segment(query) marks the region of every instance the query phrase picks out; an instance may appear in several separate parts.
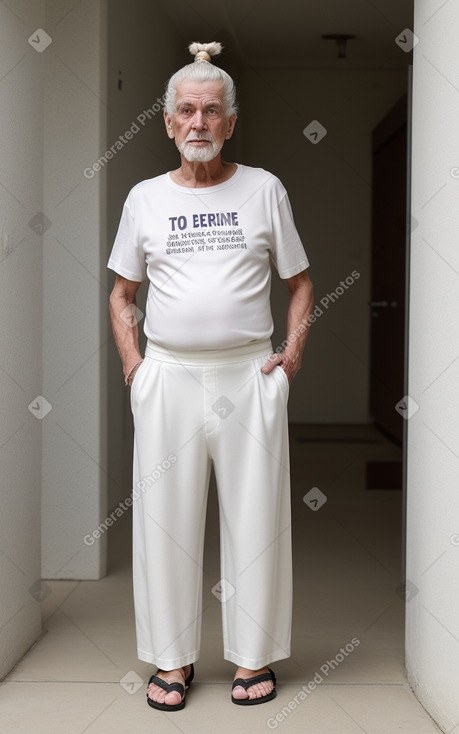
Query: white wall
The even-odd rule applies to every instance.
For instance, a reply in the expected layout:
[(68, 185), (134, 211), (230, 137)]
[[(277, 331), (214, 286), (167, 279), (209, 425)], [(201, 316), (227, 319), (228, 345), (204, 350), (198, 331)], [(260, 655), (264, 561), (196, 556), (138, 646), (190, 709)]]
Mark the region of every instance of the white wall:
[(40, 603), (34, 594), (40, 594), (40, 521), (41, 422), (27, 408), (41, 392), (42, 238), (28, 223), (37, 213), (42, 212), (42, 136), (44, 59), (27, 41), (32, 32), (44, 24), (45, 4), (38, 0), (25, 0), (11, 9), (0, 3), (0, 65), (2, 78), (0, 82), (0, 312), (0, 450), (1, 472), (0, 553), (0, 677), (4, 676), (41, 633)]
[(54, 41), (45, 52), (46, 68), (44, 148), (44, 210), (51, 223), (44, 237), (43, 288), (43, 394), (53, 408), (43, 421), (42, 557), (44, 578), (96, 579), (105, 574), (106, 536), (92, 545), (86, 545), (83, 540), (106, 516), (107, 463), (105, 446), (106, 418), (107, 300), (107, 279), (101, 243), (105, 243), (105, 212), (104, 171), (90, 180), (83, 175), (84, 168), (91, 166), (106, 148), (106, 0), (86, 0), (72, 4), (47, 0), (46, 30)]
[(458, 676), (459, 666), (459, 371), (458, 352), (459, 292), (459, 206), (459, 97), (458, 93), (459, 59), (457, 32), (459, 25), (458, 3), (434, 4), (428, 0), (416, 0), (414, 30), (420, 41), (414, 50), (412, 214), (419, 224), (412, 230), (410, 280), (409, 359), (409, 394), (420, 408), (408, 421), (407, 490), (407, 560), (406, 665), (410, 682), (420, 701), (445, 732), (455, 731), (459, 720)]
[[(289, 404), (291, 422), (324, 423), (366, 423), (369, 419), (368, 403), (369, 377), (371, 231), (371, 135), (373, 129), (407, 89), (407, 70), (287, 70), (259, 69), (245, 71), (241, 92), (241, 124), (243, 131), (243, 163), (269, 169), (281, 179), (288, 191), (297, 224), (311, 264), (309, 272), (314, 285), (316, 302), (323, 312), (311, 329), (304, 356), (302, 369), (292, 386)], [(272, 289), (273, 314), (276, 324), (272, 342), (275, 348), (285, 337), (285, 316), (288, 299), (286, 285), (275, 276)], [(328, 308), (319, 303), (356, 269), (361, 277), (333, 303), (330, 298)], [(315, 145), (308, 141), (302, 130), (313, 120), (318, 120), (327, 130), (326, 136)]]
[[(108, 181), (108, 231), (105, 263), (108, 259), (118, 225), (124, 201), (131, 187), (141, 180), (155, 176), (178, 166), (179, 156), (174, 143), (167, 138), (162, 113), (153, 107), (164, 94), (166, 80), (187, 61), (186, 42), (178, 37), (177, 32), (158, 4), (145, 0), (137, 0), (131, 3), (127, 14), (125, 0), (111, 0), (108, 7), (108, 145), (112, 144), (135, 124), (139, 129), (128, 143), (108, 163), (106, 170)], [(112, 338), (109, 343), (108, 374), (109, 405), (108, 422), (108, 446), (110, 467), (109, 490), (109, 511), (132, 492), (132, 419), (129, 400), (129, 391), (124, 386), (121, 362)], [(146, 293), (146, 284), (139, 290), (137, 302), (142, 311)], [(141, 347), (145, 344), (142, 320), (138, 325)], [(116, 275), (108, 270), (110, 289)], [(151, 110), (149, 117), (138, 119), (146, 110)], [(118, 89), (118, 79), (121, 70), (122, 89)]]

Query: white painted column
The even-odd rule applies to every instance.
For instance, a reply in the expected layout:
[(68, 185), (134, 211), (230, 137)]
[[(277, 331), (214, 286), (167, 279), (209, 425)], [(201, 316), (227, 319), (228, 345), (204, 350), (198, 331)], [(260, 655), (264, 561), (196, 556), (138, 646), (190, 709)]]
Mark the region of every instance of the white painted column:
[(412, 160), (412, 237), (411, 241), (408, 391), (416, 411), (408, 418), (407, 461), (407, 551), (406, 664), (409, 681), (422, 704), (446, 733), (459, 724), (458, 688), (459, 684), (459, 48), (457, 41), (459, 26), (459, 3), (416, 0), (414, 31), (419, 40), (414, 50)]
[[(106, 225), (105, 171), (92, 179), (85, 178), (84, 169), (92, 165), (106, 148), (106, 35), (107, 29), (106, 0), (74, 4), (65, 8), (59, 0), (46, 0), (46, 29), (53, 41), (46, 50), (46, 80), (44, 102), (44, 212), (47, 216), (43, 255), (43, 395), (52, 408), (43, 420), (42, 518), (42, 573), (44, 578), (97, 579), (106, 573), (106, 532), (96, 539), (92, 534), (107, 516), (106, 385), (108, 291), (105, 252)], [(90, 545), (83, 540), (90, 535)]]
[(28, 0), (10, 6), (0, 3), (0, 26), (2, 31), (0, 97), (0, 311), (2, 315), (0, 322), (0, 455), (1, 477), (0, 548), (0, 678), (5, 676), (41, 634), (40, 522), (41, 425), (40, 417), (41, 371), (42, 303), (41, 271), (42, 267), (42, 224), (43, 98), (44, 60), (42, 54), (43, 34), (34, 32), (44, 25), (45, 6), (43, 1)]

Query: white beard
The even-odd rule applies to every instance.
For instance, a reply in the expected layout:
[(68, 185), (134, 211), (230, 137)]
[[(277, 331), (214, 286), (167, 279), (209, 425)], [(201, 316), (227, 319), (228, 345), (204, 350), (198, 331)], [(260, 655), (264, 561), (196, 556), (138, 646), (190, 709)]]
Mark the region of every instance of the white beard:
[[(223, 142), (220, 146), (211, 135), (207, 134), (206, 136), (190, 133), (185, 140), (181, 144), (177, 146), (179, 151), (185, 158), (188, 162), (208, 162), (214, 159), (218, 154), (223, 146)], [(209, 140), (210, 144), (204, 147), (194, 147), (188, 140), (202, 139)]]

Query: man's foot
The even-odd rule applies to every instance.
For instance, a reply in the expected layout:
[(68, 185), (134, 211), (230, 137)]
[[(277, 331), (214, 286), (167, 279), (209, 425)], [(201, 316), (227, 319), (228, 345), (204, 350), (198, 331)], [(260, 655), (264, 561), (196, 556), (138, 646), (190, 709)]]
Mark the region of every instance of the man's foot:
[[(152, 683), (148, 686), (147, 695), (152, 701), (169, 706), (174, 706), (180, 704), (182, 700), (182, 697), (178, 691), (172, 691), (168, 693), (158, 685)], [(191, 665), (187, 665), (184, 667), (168, 671), (157, 670), (156, 675), (168, 684), (175, 682), (182, 684), (185, 690), (185, 679), (191, 674)]]
[[(268, 695), (273, 691), (274, 685), (272, 679), (251, 685), (246, 691), (243, 686), (237, 685), (232, 691), (232, 697), (237, 700), (250, 699), (254, 699), (264, 697)], [(245, 680), (264, 673), (269, 674), (269, 669), (266, 667), (260, 669), (254, 670), (247, 669), (243, 667), (238, 667), (233, 680), (240, 678)]]

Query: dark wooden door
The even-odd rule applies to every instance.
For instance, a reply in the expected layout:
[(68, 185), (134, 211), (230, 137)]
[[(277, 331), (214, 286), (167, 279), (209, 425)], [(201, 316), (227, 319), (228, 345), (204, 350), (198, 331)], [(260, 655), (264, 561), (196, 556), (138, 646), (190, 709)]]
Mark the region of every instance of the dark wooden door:
[(370, 389), (370, 413), (375, 424), (401, 445), (403, 441), (403, 418), (394, 406), (404, 397), (405, 323), (405, 277), (407, 201), (407, 97), (403, 96), (373, 131), (373, 154), (372, 249), (371, 307), (371, 366)]

